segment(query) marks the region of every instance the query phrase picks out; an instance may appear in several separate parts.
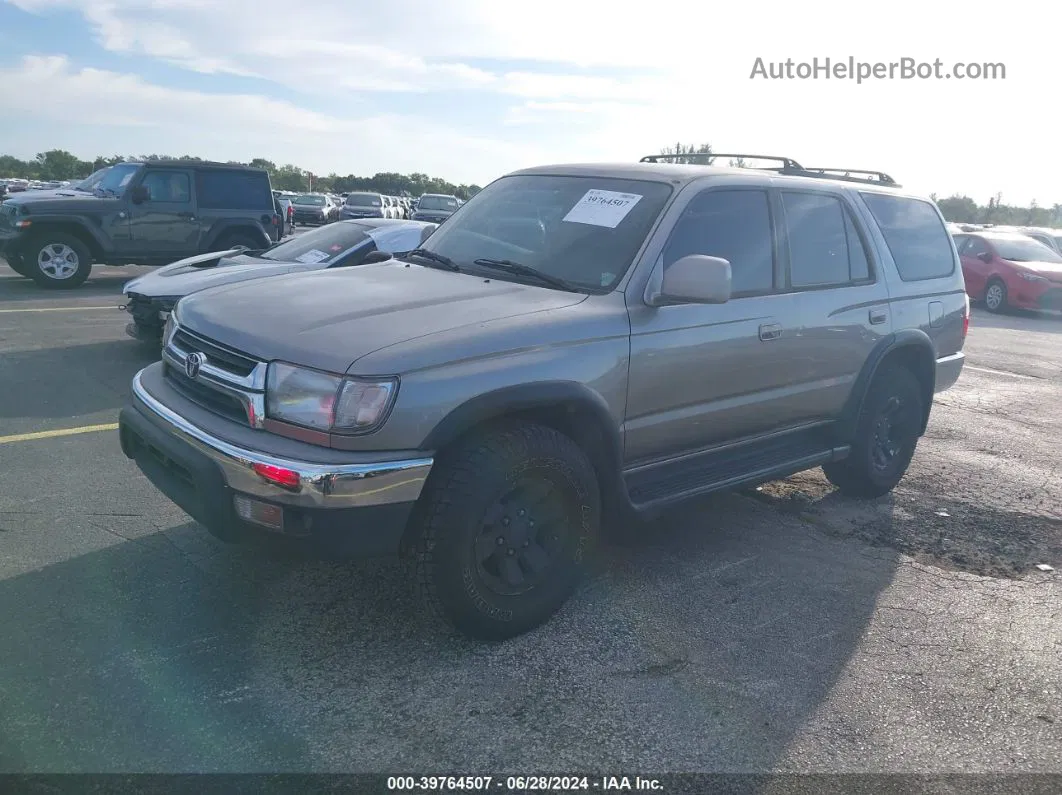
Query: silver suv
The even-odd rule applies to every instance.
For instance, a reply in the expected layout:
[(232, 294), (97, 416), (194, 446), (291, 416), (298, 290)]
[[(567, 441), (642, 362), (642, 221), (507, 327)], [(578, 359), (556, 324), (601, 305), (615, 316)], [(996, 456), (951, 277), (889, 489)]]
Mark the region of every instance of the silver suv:
[(383, 263), (240, 283), (199, 292), (179, 302), (164, 335), (164, 359), (137, 374), (119, 423), (122, 448), (164, 493), (221, 539), (236, 541), (277, 534), (335, 555), (405, 555), (415, 560), (419, 585), (440, 614), (469, 636), (495, 640), (523, 633), (547, 620), (572, 595), (599, 531), (635, 527), (678, 501), (820, 467), (842, 492), (871, 499), (888, 493), (905, 473), (929, 419), (934, 393), (954, 385), (963, 366), (969, 307), (954, 245), (936, 205), (875, 177), (832, 177), (791, 160), (758, 170), (656, 162), (654, 156), (636, 164), (548, 165), (500, 177), (463, 206), (417, 250)]

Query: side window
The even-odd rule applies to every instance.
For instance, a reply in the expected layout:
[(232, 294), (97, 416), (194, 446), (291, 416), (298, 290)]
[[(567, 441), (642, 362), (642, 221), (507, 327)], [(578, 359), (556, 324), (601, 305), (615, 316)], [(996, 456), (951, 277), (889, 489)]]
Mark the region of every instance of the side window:
[(196, 179), (199, 208), (209, 209), (254, 211), (261, 213), (273, 213), (272, 195), (269, 187), (268, 176), (264, 173), (211, 169), (197, 172)]
[(916, 281), (946, 277), (954, 272), (955, 265), (952, 249), (948, 242), (948, 232), (935, 206), (926, 201), (893, 195), (864, 192), (861, 196), (874, 217), (890, 250), (900, 276), (905, 281)]
[(978, 257), (991, 251), (988, 246), (982, 239), (975, 237), (971, 237), (968, 244), (963, 252), (963, 256), (972, 257)]
[(190, 183), (187, 173), (173, 171), (150, 171), (144, 176), (141, 186), (147, 188), (150, 202), (187, 203), (191, 202)]
[(666, 245), (663, 254), (665, 268), (684, 256), (696, 254), (725, 258), (732, 264), (732, 293), (735, 297), (772, 292), (774, 285), (774, 268), (771, 223), (767, 192), (758, 190), (719, 190), (703, 192), (693, 199), (676, 224)]
[(782, 191), (782, 200), (786, 221), (790, 254), (790, 282), (795, 288), (838, 286), (869, 278), (869, 264), (857, 232), (841, 201), (836, 197), (820, 194)]
[(970, 239), (968, 235), (960, 234), (954, 234), (952, 236), (957, 252), (962, 255), (965, 247), (969, 244)]

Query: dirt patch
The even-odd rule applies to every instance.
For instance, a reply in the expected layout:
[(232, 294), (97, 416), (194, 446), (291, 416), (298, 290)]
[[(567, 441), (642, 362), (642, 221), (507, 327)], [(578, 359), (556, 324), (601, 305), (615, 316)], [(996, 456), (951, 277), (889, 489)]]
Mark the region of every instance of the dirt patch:
[(1033, 513), (1002, 510), (993, 506), (911, 491), (900, 490), (879, 500), (864, 501), (847, 498), (839, 494), (818, 471), (767, 484), (744, 494), (789, 515), (793, 515), (822, 532), (833, 537), (856, 539), (872, 546), (894, 549), (930, 565), (987, 576), (1016, 579), (1034, 570), (1037, 564), (1046, 563), (1057, 566), (1062, 559), (1062, 520)]

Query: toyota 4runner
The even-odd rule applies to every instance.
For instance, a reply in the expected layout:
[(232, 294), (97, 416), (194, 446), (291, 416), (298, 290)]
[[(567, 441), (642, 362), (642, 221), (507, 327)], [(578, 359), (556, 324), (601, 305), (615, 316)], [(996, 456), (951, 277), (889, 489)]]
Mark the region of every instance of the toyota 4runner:
[(162, 265), (197, 254), (243, 246), (249, 249), (264, 249), (277, 239), (281, 220), (277, 213), (268, 173), (261, 169), (198, 161), (153, 161), (145, 163), (120, 163), (108, 168), (90, 191), (25, 192), (6, 199), (0, 206), (0, 254), (15, 271), (47, 288), (66, 289), (79, 287), (88, 278), (93, 262), (110, 265)]
[(805, 168), (789, 158), (759, 169), (664, 163), (656, 155), (636, 164), (539, 166), (499, 178), (461, 208), (415, 251), (384, 263), (214, 287), (180, 301), (165, 330), (163, 360), (137, 373), (120, 419), (121, 446), (158, 488), (221, 539), (237, 541), (275, 533), (333, 554), (409, 556), (428, 602), (462, 632), (485, 640), (511, 637), (545, 622), (573, 593), (599, 530), (637, 527), (669, 505), (710, 492), (763, 482), (818, 466), (842, 492), (867, 499), (887, 494), (903, 476), (928, 423), (934, 393), (954, 385), (962, 368), (970, 310), (954, 244), (934, 203), (902, 191), (888, 176)]

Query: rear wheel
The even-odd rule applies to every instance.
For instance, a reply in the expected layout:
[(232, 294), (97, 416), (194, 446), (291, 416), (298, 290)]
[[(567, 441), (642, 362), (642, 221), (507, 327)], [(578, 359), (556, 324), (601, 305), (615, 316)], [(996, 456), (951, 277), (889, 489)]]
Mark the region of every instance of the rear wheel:
[(992, 279), (986, 286), (984, 301), (985, 307), (990, 311), (996, 313), (1002, 313), (1007, 309), (1008, 303), (1008, 294), (1006, 286), (1002, 280), (998, 279)]
[(231, 249), (240, 246), (242, 246), (250, 250), (262, 249), (261, 243), (256, 241), (247, 234), (238, 233), (223, 238), (220, 244), (220, 249)]
[(572, 439), (551, 428), (527, 422), (502, 426), (461, 444), (438, 462), (418, 510), (419, 538), (415, 551), (418, 580), (424, 596), (435, 612), (464, 634), (482, 640), (500, 640), (520, 635), (544, 623), (568, 600), (579, 582), (601, 519), (598, 486), (592, 464)]
[(91, 271), (92, 259), (89, 249), (81, 240), (70, 234), (62, 232), (43, 232), (34, 238), (24, 254), (24, 266), (37, 284), (48, 289), (71, 289), (79, 287), (86, 281)]
[(854, 441), (849, 458), (824, 465), (823, 469), (829, 481), (845, 494), (865, 498), (875, 498), (885, 495), (895, 487), (905, 474), (915, 451), (921, 429), (924, 407), (921, 386), (912, 372), (903, 366), (889, 366), (875, 376), (861, 412)]

